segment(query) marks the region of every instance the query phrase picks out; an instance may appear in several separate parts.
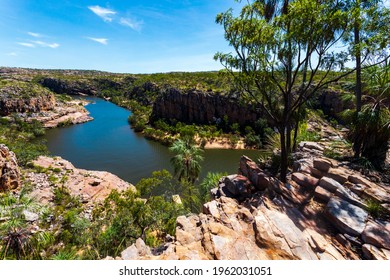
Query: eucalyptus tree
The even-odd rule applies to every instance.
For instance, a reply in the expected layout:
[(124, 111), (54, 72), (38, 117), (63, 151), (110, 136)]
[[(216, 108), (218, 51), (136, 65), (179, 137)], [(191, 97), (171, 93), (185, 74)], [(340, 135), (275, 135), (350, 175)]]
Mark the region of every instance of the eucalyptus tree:
[(389, 11), (384, 5), (384, 1), (378, 0), (346, 0), (343, 5), (348, 16), (347, 18), (350, 24), (344, 38), (349, 45), (349, 49), (355, 62), (356, 70), (355, 76), (356, 82), (355, 88), (356, 104), (356, 112), (358, 113), (362, 108), (362, 93), (363, 89), (362, 78), (362, 66), (364, 69), (364, 65), (368, 58), (375, 56), (380, 60), (385, 60), (389, 50), (389, 30), (390, 22)]
[(247, 98), (259, 108), (277, 130), (280, 135), (281, 149), (281, 181), (286, 181), (288, 166), (288, 158), (292, 148), (291, 137), (293, 122), (301, 107), (317, 92), (326, 86), (352, 73), (355, 69), (347, 69), (345, 64), (350, 58), (346, 51), (335, 52), (335, 46), (341, 41), (347, 29), (346, 14), (343, 10), (339, 1), (324, 1), (296, 0), (294, 1), (272, 1), (277, 4), (273, 10), (267, 1), (248, 1), (244, 4), (239, 15), (235, 16), (232, 9), (218, 15), (215, 21), (223, 26), (225, 33), (225, 38), (234, 51), (230, 53), (216, 53), (215, 58), (225, 67), (225, 71), (232, 76), (243, 97)]

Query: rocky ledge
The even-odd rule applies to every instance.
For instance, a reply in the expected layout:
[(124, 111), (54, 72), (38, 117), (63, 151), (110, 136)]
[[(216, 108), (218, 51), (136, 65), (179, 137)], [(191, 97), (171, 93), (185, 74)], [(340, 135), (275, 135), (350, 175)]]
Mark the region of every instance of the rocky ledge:
[[(151, 249), (140, 239), (134, 244), (122, 252), (120, 259), (177, 259), (181, 260), (192, 259), (242, 260), (253, 259), (305, 259), (324, 260), (367, 259), (390, 260), (390, 226), (389, 215), (390, 191), (389, 186), (382, 183), (375, 183), (349, 167), (347, 163), (335, 161), (323, 156), (324, 146), (318, 143), (305, 142), (300, 145), (300, 155), (305, 157), (295, 161), (293, 173), (289, 177), (288, 183), (284, 184), (261, 169), (255, 162), (244, 156), (241, 158), (239, 172), (222, 178), (217, 189), (212, 190), (213, 200), (204, 204), (202, 214), (178, 217), (175, 239), (156, 249)], [(381, 208), (380, 213), (375, 213), (372, 204)], [(312, 153), (303, 152), (309, 149)]]
[(70, 194), (80, 198), (83, 203), (92, 205), (93, 203), (103, 201), (109, 195), (112, 190), (123, 191), (130, 189), (135, 191), (135, 187), (131, 184), (124, 181), (115, 175), (111, 173), (103, 171), (92, 171), (75, 168), (70, 162), (58, 157), (53, 158), (49, 157), (41, 156), (32, 163), (33, 170), (25, 173), (25, 181), (34, 187), (31, 195), (37, 199), (40, 203), (45, 204), (50, 203), (54, 197), (54, 189), (57, 187), (66, 187)]
[(34, 119), (42, 123), (45, 128), (51, 128), (73, 124), (77, 124), (87, 122), (93, 120), (88, 111), (84, 107), (87, 103), (86, 101), (72, 100), (74, 101), (61, 102), (57, 102), (57, 104), (52, 110), (48, 111), (44, 111), (34, 114), (26, 115), (25, 118), (28, 122)]

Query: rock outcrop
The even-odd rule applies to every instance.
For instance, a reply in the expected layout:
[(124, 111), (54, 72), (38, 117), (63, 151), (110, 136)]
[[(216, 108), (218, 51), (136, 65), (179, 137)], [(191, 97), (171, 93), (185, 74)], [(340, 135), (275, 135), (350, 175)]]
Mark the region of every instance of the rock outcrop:
[(20, 171), (18, 166), (16, 157), (14, 153), (8, 149), (8, 147), (3, 144), (0, 144), (0, 192), (2, 192), (18, 188), (20, 185)]
[(31, 194), (41, 203), (49, 203), (54, 199), (54, 187), (64, 186), (69, 192), (72, 195), (80, 198), (83, 203), (90, 204), (104, 200), (108, 196), (112, 190), (123, 191), (132, 188), (135, 192), (135, 187), (131, 184), (124, 181), (115, 175), (111, 173), (103, 171), (92, 171), (75, 168), (70, 162), (58, 157), (53, 158), (49, 157), (41, 156), (36, 160), (31, 163), (37, 171), (26, 173), (26, 182), (30, 182), (34, 189)]
[(13, 113), (34, 113), (53, 109), (55, 105), (55, 99), (53, 94), (49, 91), (37, 85), (29, 85), (19, 82), (13, 84), (10, 81), (7, 86), (2, 86), (0, 89), (0, 116), (6, 116)]
[[(198, 260), (221, 259), (225, 260), (284, 259), (326, 260), (359, 259), (390, 259), (390, 224), (388, 215), (377, 218), (371, 214), (370, 209), (367, 205), (367, 199), (375, 200), (384, 210), (388, 206), (390, 195), (389, 186), (372, 182), (346, 164), (323, 156), (324, 147), (318, 143), (303, 143), (299, 152), (301, 156), (294, 164), (294, 170), (285, 184), (271, 176), (248, 157), (242, 156), (240, 163), (239, 173), (224, 177), (220, 180), (218, 188), (211, 191), (213, 200), (203, 205), (202, 214), (178, 217), (175, 241), (167, 243), (159, 250), (152, 250), (139, 241), (122, 253), (122, 259), (161, 259)], [(306, 153), (301, 150), (311, 148), (311, 153)]]
[(66, 80), (55, 78), (49, 77), (45, 77), (38, 82), (45, 87), (58, 94), (82, 95), (96, 95), (96, 89), (92, 86), (90, 82), (82, 79), (73, 80), (67, 79)]

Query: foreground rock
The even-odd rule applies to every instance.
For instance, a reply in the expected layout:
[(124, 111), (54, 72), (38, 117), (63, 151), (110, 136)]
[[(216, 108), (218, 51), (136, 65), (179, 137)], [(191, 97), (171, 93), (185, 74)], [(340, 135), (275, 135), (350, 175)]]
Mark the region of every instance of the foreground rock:
[(90, 204), (104, 200), (109, 195), (112, 190), (122, 191), (130, 189), (135, 191), (135, 187), (131, 184), (124, 181), (115, 175), (104, 171), (92, 171), (75, 168), (70, 162), (58, 157), (53, 158), (41, 156), (32, 163), (36, 171), (27, 173), (26, 176), (26, 180), (34, 186), (34, 190), (32, 192), (32, 196), (34, 196), (42, 203), (48, 203), (54, 199), (54, 187), (65, 186), (71, 195), (79, 197), (83, 203), (88, 203)]
[[(158, 250), (151, 250), (140, 242), (131, 246), (122, 253), (122, 258), (135, 259), (174, 259), (183, 260), (216, 259), (238, 259), (242, 260), (257, 259), (312, 259), (316, 260), (371, 259), (390, 260), (390, 221), (386, 215), (379, 219), (371, 213), (367, 204), (367, 199), (372, 199), (382, 207), (387, 205), (390, 195), (388, 186), (372, 182), (343, 163), (323, 157), (321, 144), (305, 142), (301, 147), (300, 158), (294, 164), (294, 171), (285, 184), (261, 170), (257, 164), (243, 155), (240, 162), (239, 175), (235, 174), (224, 177), (220, 180), (218, 188), (212, 190), (213, 200), (203, 205), (202, 214), (178, 217), (175, 241), (167, 243)], [(310, 147), (317, 152), (308, 153), (301, 151)]]
[[(234, 198), (222, 197), (204, 205), (204, 209), (202, 214), (186, 217), (182, 216), (177, 219), (176, 242), (165, 245), (166, 249), (159, 255), (153, 255), (143, 246), (135, 244), (122, 252), (122, 259), (167, 259), (190, 260), (210, 260), (215, 259), (222, 260), (253, 260), (260, 259), (264, 260), (281, 259), (346, 259), (339, 248), (331, 242), (330, 236), (318, 233), (310, 224), (305, 224), (305, 229), (299, 221), (304, 218), (299, 212), (293, 213), (297, 209), (286, 211), (282, 210), (271, 201), (267, 199), (256, 199), (241, 205)], [(292, 214), (297, 215), (295, 219), (291, 219)]]
[(347, 202), (347, 201), (336, 198), (331, 198), (326, 207), (326, 213), (329, 218), (338, 229), (343, 232), (355, 236), (360, 236), (364, 230), (368, 216), (368, 213), (362, 209)]
[(18, 166), (16, 157), (14, 153), (8, 149), (8, 147), (0, 143), (0, 192), (2, 192), (18, 188), (20, 185), (20, 171)]

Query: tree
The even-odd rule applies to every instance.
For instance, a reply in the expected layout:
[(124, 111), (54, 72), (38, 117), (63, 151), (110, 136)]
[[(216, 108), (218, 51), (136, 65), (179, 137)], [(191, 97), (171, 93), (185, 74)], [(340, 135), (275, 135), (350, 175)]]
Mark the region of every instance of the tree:
[(189, 206), (190, 210), (195, 212), (198, 210), (199, 202), (199, 190), (194, 185), (199, 176), (201, 168), (200, 163), (203, 159), (202, 153), (202, 149), (195, 146), (191, 137), (187, 137), (183, 139), (185, 140), (180, 139), (175, 141), (171, 147), (170, 146), (170, 151), (175, 153), (175, 157), (171, 158), (171, 162), (174, 168), (174, 172), (180, 182), (182, 186), (182, 191), (181, 195), (183, 196), (184, 204)]
[(180, 139), (175, 141), (172, 145), (169, 150), (176, 154), (172, 159), (171, 157), (171, 162), (174, 168), (174, 172), (179, 180), (184, 180), (188, 182), (193, 184), (199, 176), (201, 168), (200, 163), (203, 159), (202, 152), (202, 150), (187, 140), (182, 140)]
[(363, 157), (369, 160), (376, 168), (381, 169), (386, 157), (390, 135), (390, 112), (389, 108), (390, 100), (390, 59), (386, 59), (382, 64), (364, 70), (362, 76), (364, 83), (362, 99), (364, 103), (358, 113), (357, 108), (353, 110), (345, 110), (344, 117), (351, 122), (350, 138), (354, 139), (355, 158)]
[[(248, 99), (258, 107), (280, 134), (281, 152), (281, 180), (286, 181), (288, 166), (288, 158), (292, 148), (291, 138), (292, 130), (301, 107), (317, 92), (328, 85), (352, 73), (354, 69), (346, 69), (345, 64), (350, 58), (347, 52), (343, 51), (335, 52), (333, 47), (341, 40), (347, 27), (345, 20), (346, 14), (341, 8), (339, 1), (323, 1), (298, 0), (294, 1), (250, 1), (242, 7), (241, 13), (235, 17), (231, 9), (218, 15), (216, 21), (224, 27), (225, 37), (234, 50), (234, 53), (218, 53), (214, 56), (225, 68), (225, 72), (229, 73), (240, 90), (243, 97)], [(269, 2), (275, 3), (274, 8), (270, 7)]]
[[(367, 143), (366, 132), (370, 131), (374, 135), (384, 135), (381, 131), (380, 126), (373, 125), (379, 120), (374, 120), (384, 113), (384, 111), (379, 110), (377, 115), (369, 113), (370, 104), (373, 105), (372, 98), (369, 103), (364, 103), (363, 97), (368, 95), (363, 92), (365, 86), (362, 81), (362, 71), (370, 65), (365, 62), (373, 58), (379, 58), (379, 64), (388, 60), (389, 56), (388, 52), (390, 39), (388, 30), (390, 23), (389, 9), (382, 6), (383, 1), (375, 0), (350, 0), (345, 2), (345, 7), (349, 12), (351, 25), (349, 29), (345, 34), (345, 40), (349, 45), (352, 56), (355, 61), (356, 69), (355, 101), (356, 105), (352, 122), (353, 148), (356, 158), (360, 157), (362, 154), (366, 154), (369, 149), (365, 147)], [(380, 131), (373, 131), (376, 127)], [(369, 128), (367, 124), (372, 124)], [(372, 141), (376, 137), (371, 137)], [(373, 151), (376, 149), (374, 144)], [(365, 111), (360, 114), (361, 110)], [(378, 109), (381, 107), (374, 107)]]
[(362, 92), (363, 88), (362, 79), (362, 68), (367, 58), (378, 50), (382, 50), (387, 47), (388, 49), (389, 40), (388, 27), (390, 23), (388, 15), (388, 10), (381, 5), (383, 1), (377, 0), (349, 0), (345, 2), (345, 10), (348, 11), (350, 25), (348, 30), (345, 34), (345, 41), (349, 44), (352, 57), (355, 61), (356, 71), (355, 75), (356, 83), (355, 89), (356, 103), (356, 112), (359, 112), (362, 108)]

